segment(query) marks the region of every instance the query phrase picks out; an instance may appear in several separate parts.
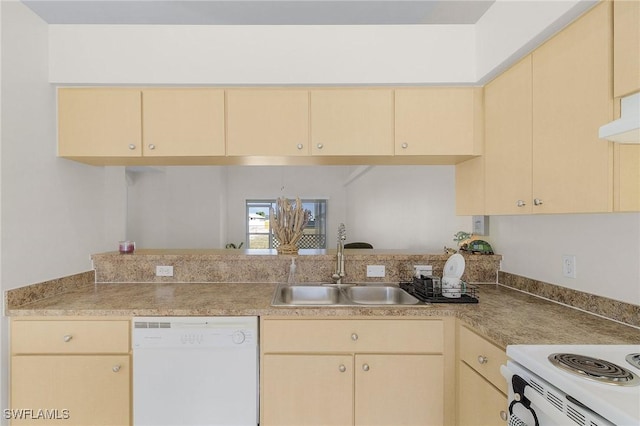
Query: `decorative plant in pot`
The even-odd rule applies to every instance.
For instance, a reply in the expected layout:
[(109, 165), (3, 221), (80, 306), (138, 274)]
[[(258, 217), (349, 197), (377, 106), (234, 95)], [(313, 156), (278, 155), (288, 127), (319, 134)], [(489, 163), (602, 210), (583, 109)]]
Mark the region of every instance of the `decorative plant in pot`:
[(278, 198), (276, 202), (276, 209), (270, 208), (270, 215), (272, 222), (271, 226), (275, 236), (280, 243), (277, 249), (278, 254), (298, 254), (298, 248), (297, 244), (303, 234), (304, 229), (308, 223), (311, 215), (311, 211), (302, 208), (302, 203), (299, 197), (296, 197), (295, 203), (285, 198)]

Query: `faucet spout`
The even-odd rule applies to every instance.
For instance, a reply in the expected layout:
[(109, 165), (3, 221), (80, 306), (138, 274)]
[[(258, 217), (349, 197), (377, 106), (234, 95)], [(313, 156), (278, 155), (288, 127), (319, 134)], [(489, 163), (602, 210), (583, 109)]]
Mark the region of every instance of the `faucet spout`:
[(338, 228), (337, 249), (336, 270), (332, 277), (336, 284), (342, 284), (342, 279), (345, 275), (344, 258), (344, 242), (346, 239), (346, 229), (344, 223), (341, 223)]

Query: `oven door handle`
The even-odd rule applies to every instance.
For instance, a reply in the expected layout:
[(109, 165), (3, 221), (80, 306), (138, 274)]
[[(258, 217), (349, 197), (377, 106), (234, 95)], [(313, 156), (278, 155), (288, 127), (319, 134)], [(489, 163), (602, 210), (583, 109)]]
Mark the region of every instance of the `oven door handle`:
[[(568, 417), (566, 416), (564, 412), (560, 411), (549, 403), (546, 399), (534, 390), (531, 386), (527, 384), (524, 389), (524, 397), (526, 397), (536, 409), (541, 411), (552, 420), (554, 425), (560, 425), (567, 424)], [(514, 374), (506, 365), (501, 365), (500, 368), (501, 375), (506, 379), (509, 386), (512, 386), (512, 379)]]

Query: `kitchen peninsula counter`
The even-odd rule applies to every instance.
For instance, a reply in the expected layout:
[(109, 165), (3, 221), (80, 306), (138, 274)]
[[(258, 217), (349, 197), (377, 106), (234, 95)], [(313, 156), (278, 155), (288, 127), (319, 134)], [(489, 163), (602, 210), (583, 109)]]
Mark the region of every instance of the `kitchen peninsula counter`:
[(277, 283), (96, 283), (90, 280), (94, 273), (86, 273), (66, 291), (33, 300), (7, 292), (5, 314), (16, 317), (41, 316), (99, 316), (122, 317), (145, 316), (254, 316), (348, 318), (411, 317), (457, 317), (500, 345), (517, 344), (640, 344), (640, 329), (603, 318), (497, 284), (478, 284), (478, 292), (480, 303), (476, 304), (442, 304), (384, 307), (271, 307), (271, 300)]

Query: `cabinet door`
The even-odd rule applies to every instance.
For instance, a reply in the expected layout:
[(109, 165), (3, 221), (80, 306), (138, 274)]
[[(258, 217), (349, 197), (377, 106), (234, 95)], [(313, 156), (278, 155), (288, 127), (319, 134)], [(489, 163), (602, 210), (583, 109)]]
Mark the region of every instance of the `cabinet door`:
[(358, 354), (355, 358), (355, 424), (365, 426), (385, 425), (389, 426), (400, 425), (442, 425), (444, 421), (444, 399), (443, 395), (444, 379), (444, 370), (443, 357), (439, 355), (388, 355)]
[(636, 145), (614, 144), (615, 160), (614, 193), (614, 207), (616, 211), (627, 212), (640, 211), (640, 145)]
[(482, 111), (482, 88), (457, 87), (449, 88), (440, 87), (436, 88), (412, 89), (395, 89), (395, 155), (477, 155), (481, 154), (483, 134)]
[(506, 424), (506, 417), (508, 412), (506, 395), (502, 393), (471, 368), (463, 362), (459, 362), (459, 369), (458, 394), (458, 425), (463, 426), (476, 426), (499, 425)]
[[(12, 425), (31, 424), (44, 424), (42, 417), (34, 420), (34, 416), (49, 416), (44, 418), (68, 418), (54, 422), (69, 425), (130, 425), (130, 359), (128, 355), (26, 355), (11, 357), (11, 407), (13, 415)], [(30, 415), (23, 411), (23, 419), (17, 419), (20, 409), (34, 409)], [(49, 410), (40, 414), (39, 409)]]
[(612, 6), (610, 2), (601, 2), (582, 17), (538, 49), (533, 52), (533, 198), (541, 200), (542, 204), (532, 206), (534, 213), (606, 212), (612, 210), (613, 199), (612, 144), (598, 138), (599, 126), (612, 121), (613, 109), (612, 86)]
[(134, 89), (58, 89), (58, 155), (62, 157), (140, 157), (142, 152), (141, 146), (142, 134), (140, 115), (141, 111), (141, 91)]
[(311, 129), (312, 155), (338, 156), (347, 155), (393, 155), (393, 91), (389, 89), (355, 89), (333, 90), (311, 90)]
[(465, 161), (456, 165), (455, 170), (455, 180), (456, 212), (457, 215), (485, 215), (485, 157), (483, 156)]
[(309, 155), (309, 94), (307, 90), (261, 89), (227, 90), (227, 154), (231, 156), (294, 156)]
[(619, 97), (640, 91), (640, 1), (616, 0), (613, 5), (614, 9), (614, 96)]
[(532, 64), (530, 55), (485, 86), (485, 214), (531, 214), (532, 198), (531, 194), (532, 188)]
[(353, 358), (349, 355), (280, 355), (268, 354), (263, 356), (263, 367), (261, 396), (262, 418), (261, 425), (294, 426), (314, 425), (321, 426), (343, 426), (353, 424)]
[(143, 120), (144, 138), (143, 155), (149, 157), (210, 156), (225, 156), (224, 127), (224, 91), (217, 89), (146, 89), (142, 91), (143, 103)]

